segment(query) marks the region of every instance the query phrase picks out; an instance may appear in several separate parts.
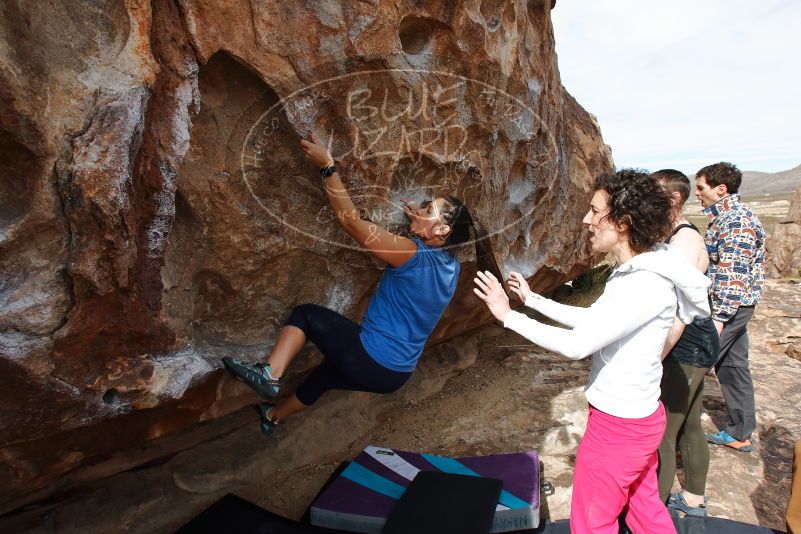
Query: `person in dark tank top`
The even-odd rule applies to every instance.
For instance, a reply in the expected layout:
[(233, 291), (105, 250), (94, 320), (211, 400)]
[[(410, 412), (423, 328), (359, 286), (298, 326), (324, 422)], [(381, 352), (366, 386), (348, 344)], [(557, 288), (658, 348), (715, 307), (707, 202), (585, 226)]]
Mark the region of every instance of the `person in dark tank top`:
[[(437, 197), (418, 206), (404, 201), (404, 211), (410, 222), (403, 236), (360, 216), (340, 178), (330, 154), (313, 133), (311, 142), (302, 139), (301, 145), (308, 159), (320, 172), (327, 198), (338, 223), (366, 251), (385, 263), (386, 267), (360, 324), (318, 304), (303, 304), (295, 307), (279, 333), (276, 343), (265, 362), (250, 362), (228, 357), (222, 359), (228, 371), (269, 401), (258, 405), (262, 431), (268, 433), (278, 424), (316, 402), (323, 393), (332, 389), (362, 391), (386, 394), (396, 391), (406, 382), (414, 369), (426, 342), (455, 292), (460, 271), (459, 263), (451, 249), (474, 240), (479, 269), (488, 269), (500, 275), (486, 231), (460, 200), (452, 196)], [(311, 340), (325, 357), (295, 391), (278, 399), (285, 371), (307, 340)]]
[[(669, 507), (693, 516), (705, 516), (707, 499), (704, 495), (709, 462), (709, 450), (701, 419), (704, 377), (717, 360), (720, 350), (719, 337), (711, 317), (697, 318), (687, 326), (677, 320), (669, 333), (663, 352), (663, 372), (661, 386), (661, 398), (667, 413), (665, 434), (659, 448), (659, 461), (658, 478), (660, 497)], [(682, 208), (691, 191), (689, 179), (679, 170), (667, 169), (651, 173), (671, 196), (673, 202), (672, 217), (674, 229), (666, 242), (702, 272), (706, 272), (709, 260), (704, 242), (697, 228), (682, 216)], [(685, 473), (684, 486), (680, 492), (671, 493), (676, 471), (676, 446), (680, 449)]]

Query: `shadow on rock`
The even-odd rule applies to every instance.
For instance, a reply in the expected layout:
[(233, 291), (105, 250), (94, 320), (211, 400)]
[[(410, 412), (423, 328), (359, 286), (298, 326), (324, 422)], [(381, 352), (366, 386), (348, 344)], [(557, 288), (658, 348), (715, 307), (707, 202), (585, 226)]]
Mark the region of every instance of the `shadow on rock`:
[(791, 484), (793, 448), (795, 440), (790, 431), (781, 426), (772, 426), (763, 430), (757, 444), (756, 453), (760, 455), (764, 468), (763, 481), (750, 497), (760, 524), (771, 528), (783, 530), (785, 526), (784, 511), (786, 507)]

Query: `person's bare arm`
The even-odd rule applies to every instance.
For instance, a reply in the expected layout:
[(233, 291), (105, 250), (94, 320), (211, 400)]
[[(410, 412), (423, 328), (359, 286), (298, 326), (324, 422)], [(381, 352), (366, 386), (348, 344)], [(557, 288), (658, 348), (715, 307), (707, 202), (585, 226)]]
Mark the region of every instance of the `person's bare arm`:
[(668, 334), (662, 353), (661, 358), (664, 359), (668, 355), (680, 338), (684, 331), (686, 325), (677, 317), (676, 317), (672, 326), (668, 333)]
[[(351, 236), (358, 241), (360, 245), (381, 260), (394, 267), (399, 267), (413, 257), (418, 247), (411, 239), (391, 233), (378, 224), (362, 219), (337, 171), (330, 176), (325, 178), (324, 189), (335, 217), (342, 228)], [(311, 141), (301, 140), (302, 148), (313, 165), (320, 169), (333, 165), (334, 161), (327, 149), (319, 140), (313, 132)]]

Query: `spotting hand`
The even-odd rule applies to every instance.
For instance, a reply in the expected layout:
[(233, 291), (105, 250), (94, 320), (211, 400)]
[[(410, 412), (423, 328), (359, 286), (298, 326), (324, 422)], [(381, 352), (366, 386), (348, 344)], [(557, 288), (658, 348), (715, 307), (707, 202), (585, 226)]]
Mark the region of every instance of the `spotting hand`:
[(502, 285), (491, 272), (487, 271), (482, 272), (478, 271), (474, 280), (476, 286), (474, 289), (475, 294), (487, 304), (488, 308), (495, 318), (503, 322), (508, 314), (511, 310), (508, 297)]
[(509, 286), (514, 293), (519, 297), (524, 304), (531, 293), (528, 283), (521, 273), (510, 271), (510, 277), (508, 281)]

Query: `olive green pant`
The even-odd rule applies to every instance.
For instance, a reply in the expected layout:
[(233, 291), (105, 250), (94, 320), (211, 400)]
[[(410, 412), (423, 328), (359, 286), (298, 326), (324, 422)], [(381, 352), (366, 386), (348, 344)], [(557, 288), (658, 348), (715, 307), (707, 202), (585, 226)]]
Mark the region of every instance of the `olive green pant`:
[(666, 431), (658, 450), (659, 458), (658, 480), (660, 497), (663, 501), (667, 500), (674, 481), (676, 469), (676, 447), (678, 442), (685, 474), (684, 490), (697, 495), (704, 495), (706, 479), (709, 465), (709, 450), (701, 420), (704, 376), (710, 368), (700, 368), (666, 359), (663, 366), (663, 375), (661, 385), (661, 398), (666, 410)]

